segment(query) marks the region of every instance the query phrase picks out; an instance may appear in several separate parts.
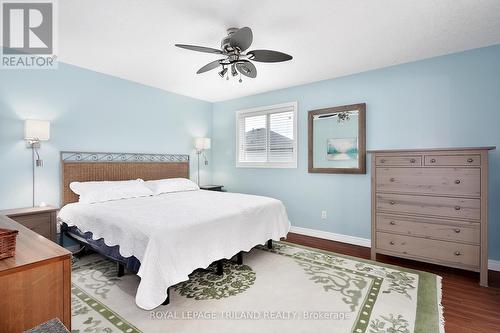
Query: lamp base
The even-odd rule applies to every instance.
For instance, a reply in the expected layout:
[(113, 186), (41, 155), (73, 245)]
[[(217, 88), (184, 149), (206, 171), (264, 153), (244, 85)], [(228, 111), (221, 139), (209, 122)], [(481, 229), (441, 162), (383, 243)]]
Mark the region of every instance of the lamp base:
[(36, 140), (26, 140), (26, 148), (32, 149), (34, 148), (39, 149), (41, 146), (40, 141)]

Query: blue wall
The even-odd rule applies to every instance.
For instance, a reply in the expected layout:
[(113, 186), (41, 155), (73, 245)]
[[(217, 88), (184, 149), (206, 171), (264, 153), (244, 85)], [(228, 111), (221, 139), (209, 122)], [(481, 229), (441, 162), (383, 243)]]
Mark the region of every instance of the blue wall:
[[(44, 201), (50, 204), (59, 205), (59, 150), (127, 152), (178, 153), (192, 155), (191, 171), (192, 178), (196, 176), (196, 158), (193, 147), (195, 137), (211, 135), (212, 104), (208, 103), (69, 65), (59, 64), (59, 70), (0, 70), (0, 209), (31, 206), (31, 151), (26, 148), (23, 139), (23, 119), (51, 120), (51, 140), (43, 143), (40, 152), (45, 166), (37, 169), (37, 183), (36, 202)], [(204, 184), (210, 182), (209, 165), (202, 175)]]
[[(231, 191), (268, 195), (282, 200), (286, 206), (293, 225), (370, 239), (370, 170), (364, 175), (308, 174), (307, 169), (307, 111), (320, 108), (363, 102), (367, 104), (367, 149), (500, 145), (500, 46), (485, 48), (372, 71), (336, 79), (328, 80), (214, 104), (213, 113), (213, 182), (223, 184)], [(235, 110), (281, 103), (298, 100), (299, 111), (298, 128), (298, 169), (257, 169), (235, 168)], [(490, 258), (500, 259), (500, 173), (500, 154), (495, 150), (490, 156)], [(328, 220), (321, 220), (320, 216), (322, 209), (328, 210)]]
[[(367, 103), (367, 149), (500, 145), (500, 45), (290, 88), (219, 103), (212, 104), (61, 63), (58, 70), (0, 71), (0, 209), (31, 206), (31, 153), (23, 141), (23, 120), (28, 118), (52, 120), (51, 140), (43, 143), (41, 153), (45, 166), (37, 169), (37, 201), (59, 204), (59, 150), (68, 150), (190, 153), (193, 161), (191, 171), (196, 170), (193, 137), (212, 136), (211, 164), (202, 175), (204, 183), (222, 183), (231, 191), (267, 195), (281, 199), (286, 205), (293, 225), (366, 238), (370, 237), (370, 196), (369, 169), (367, 175), (307, 174), (307, 110), (363, 102)], [(298, 100), (299, 110), (299, 161), (297, 169), (253, 169), (235, 168), (235, 110)], [(500, 260), (500, 207), (496, 204), (500, 199), (500, 152), (494, 151), (490, 156), (490, 258)], [(325, 208), (328, 212), (328, 220), (320, 220), (320, 214)]]

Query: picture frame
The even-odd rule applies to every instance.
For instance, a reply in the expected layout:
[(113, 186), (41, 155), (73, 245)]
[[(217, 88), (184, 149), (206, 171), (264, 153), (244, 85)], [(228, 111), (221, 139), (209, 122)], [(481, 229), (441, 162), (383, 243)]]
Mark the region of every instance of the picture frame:
[(322, 109), (312, 110), (308, 112), (308, 173), (366, 174), (366, 103), (360, 103), (358, 104), (346, 105)]

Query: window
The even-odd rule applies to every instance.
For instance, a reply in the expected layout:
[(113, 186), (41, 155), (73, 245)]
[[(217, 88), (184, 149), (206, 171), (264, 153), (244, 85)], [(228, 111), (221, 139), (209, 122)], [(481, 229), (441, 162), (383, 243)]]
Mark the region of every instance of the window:
[(236, 138), (237, 142), (236, 161), (236, 167), (297, 168), (297, 102), (283, 104), (239, 111), (236, 114)]

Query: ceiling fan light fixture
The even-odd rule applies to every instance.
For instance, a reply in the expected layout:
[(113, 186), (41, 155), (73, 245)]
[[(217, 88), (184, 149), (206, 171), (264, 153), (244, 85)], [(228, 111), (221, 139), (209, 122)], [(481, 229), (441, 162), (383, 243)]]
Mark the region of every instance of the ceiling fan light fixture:
[(231, 67), (231, 73), (233, 77), (238, 75), (238, 73), (236, 69), (235, 65), (234, 63)]
[(227, 72), (228, 70), (227, 68), (223, 67), (223, 69), (218, 73), (221, 78), (223, 78)]
[(227, 30), (227, 35), (222, 40), (220, 50), (201, 46), (182, 44), (175, 44), (176, 47), (201, 52), (223, 55), (225, 58), (213, 61), (207, 64), (198, 70), (197, 74), (205, 73), (222, 65), (222, 70), (218, 72), (219, 76), (228, 80), (230, 76), (228, 72), (230, 66), (232, 78), (238, 76), (238, 72), (247, 77), (254, 78), (257, 76), (257, 70), (254, 64), (248, 60), (259, 62), (264, 62), (271, 63), (289, 61), (294, 57), (281, 52), (263, 49), (247, 51), (253, 41), (253, 35), (252, 30), (247, 26), (242, 28), (231, 28)]

